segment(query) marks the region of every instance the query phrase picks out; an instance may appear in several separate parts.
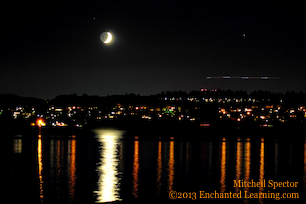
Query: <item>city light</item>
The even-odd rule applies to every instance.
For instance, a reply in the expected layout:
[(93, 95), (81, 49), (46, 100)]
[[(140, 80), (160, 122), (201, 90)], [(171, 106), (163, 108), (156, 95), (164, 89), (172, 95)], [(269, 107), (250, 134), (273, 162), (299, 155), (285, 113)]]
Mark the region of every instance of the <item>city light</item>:
[(45, 126), (46, 126), (46, 124), (43, 118), (38, 118), (36, 121), (36, 126), (40, 127)]

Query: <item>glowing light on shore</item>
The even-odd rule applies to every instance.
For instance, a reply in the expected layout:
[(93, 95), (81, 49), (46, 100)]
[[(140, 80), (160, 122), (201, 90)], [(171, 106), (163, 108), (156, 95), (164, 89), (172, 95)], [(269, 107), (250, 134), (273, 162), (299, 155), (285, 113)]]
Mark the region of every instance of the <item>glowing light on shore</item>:
[(38, 118), (36, 121), (36, 126), (40, 127), (45, 126), (46, 126), (46, 124), (43, 118)]

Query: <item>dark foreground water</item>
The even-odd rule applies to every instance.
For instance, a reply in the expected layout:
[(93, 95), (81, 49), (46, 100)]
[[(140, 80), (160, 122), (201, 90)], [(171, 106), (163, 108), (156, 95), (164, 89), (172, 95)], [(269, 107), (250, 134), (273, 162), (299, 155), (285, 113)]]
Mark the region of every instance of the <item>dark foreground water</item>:
[(306, 202), (306, 142), (304, 133), (276, 137), (263, 133), (257, 137), (230, 137), (218, 133), (208, 136), (203, 132), (190, 138), (185, 135), (172, 135), (162, 134), (149, 136), (144, 133), (140, 135), (129, 134), (121, 130), (107, 129), (97, 130), (94, 137), (71, 135), (56, 135), (52, 136), (36, 135), (15, 135), (1, 145), (4, 150), (1, 167), (5, 170), (3, 187), (6, 189), (3, 201), (7, 196), (10, 203), (30, 202), (35, 203), (92, 203), (115, 202), (132, 202), (165, 201), (189, 203), (217, 203), (225, 201), (223, 197), (229, 198), (236, 203), (268, 203), (272, 202), (301, 203)]

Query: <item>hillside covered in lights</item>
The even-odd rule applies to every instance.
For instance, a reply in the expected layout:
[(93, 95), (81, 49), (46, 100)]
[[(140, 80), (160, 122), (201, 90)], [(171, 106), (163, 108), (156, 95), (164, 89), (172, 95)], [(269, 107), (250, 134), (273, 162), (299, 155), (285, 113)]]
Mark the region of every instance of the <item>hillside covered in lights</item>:
[(197, 128), (217, 128), (221, 127), (234, 128), (271, 128), (300, 126), (306, 123), (306, 94), (302, 93), (290, 92), (283, 94), (264, 91), (256, 91), (249, 94), (243, 91), (218, 90), (216, 89), (210, 90), (202, 89), (198, 91), (192, 91), (189, 93), (181, 91), (169, 91), (150, 96), (143, 96), (132, 94), (108, 96), (103, 97), (97, 96), (89, 96), (85, 94), (78, 96), (75, 94), (58, 96), (54, 99), (45, 101), (41, 99), (20, 97), (15, 95), (0, 95), (0, 120), (2, 128), (11, 129), (20, 129), (41, 126), (47, 128), (63, 128), (88, 129), (101, 126), (114, 125), (125, 128), (134, 127), (145, 124), (153, 124), (158, 127), (166, 128), (175, 126)]

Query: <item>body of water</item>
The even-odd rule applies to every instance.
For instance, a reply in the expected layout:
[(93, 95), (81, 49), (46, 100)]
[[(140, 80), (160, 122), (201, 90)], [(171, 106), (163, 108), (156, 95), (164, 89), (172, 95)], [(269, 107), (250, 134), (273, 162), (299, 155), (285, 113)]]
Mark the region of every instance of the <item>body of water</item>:
[(305, 201), (306, 189), (306, 141), (303, 135), (288, 135), (288, 137), (279, 137), (264, 135), (256, 137), (229, 137), (219, 134), (207, 136), (204, 131), (195, 137), (188, 137), (188, 135), (148, 135), (144, 133), (137, 135), (114, 129), (102, 129), (95, 131), (95, 136), (59, 135), (50, 136), (38, 135), (15, 135), (4, 144), (6, 157), (3, 161), (6, 171), (5, 177), (9, 179), (7, 185), (9, 199), (19, 202), (29, 201), (40, 203), (82, 203), (167, 201), (188, 203), (193, 202), (218, 203), (224, 197), (232, 199), (236, 203), (267, 203), (280, 200), (298, 203)]

